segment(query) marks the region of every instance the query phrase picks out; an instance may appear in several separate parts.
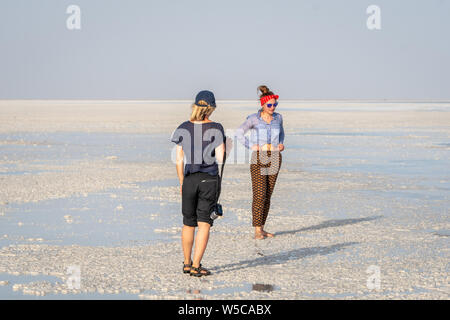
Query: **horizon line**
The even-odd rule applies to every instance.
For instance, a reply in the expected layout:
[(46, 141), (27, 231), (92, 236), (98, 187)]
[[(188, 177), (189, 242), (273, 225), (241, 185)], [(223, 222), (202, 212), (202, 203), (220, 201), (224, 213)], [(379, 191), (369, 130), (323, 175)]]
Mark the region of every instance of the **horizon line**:
[[(22, 101), (32, 101), (67, 102), (73, 101), (74, 102), (88, 102), (92, 101), (99, 102), (191, 102), (195, 99), (36, 99), (0, 99), (0, 102), (11, 101), (19, 102)], [(289, 102), (303, 102), (301, 101), (310, 102), (353, 102), (431, 102), (450, 103), (450, 99), (382, 99), (282, 99), (282, 101)], [(249, 102), (258, 102), (260, 99), (217, 99), (216, 102), (240, 102), (244, 101)]]

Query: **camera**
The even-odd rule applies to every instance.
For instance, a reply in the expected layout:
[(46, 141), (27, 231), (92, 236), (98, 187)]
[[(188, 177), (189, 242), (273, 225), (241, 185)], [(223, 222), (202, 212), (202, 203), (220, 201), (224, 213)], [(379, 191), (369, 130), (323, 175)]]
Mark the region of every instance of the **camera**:
[(223, 215), (223, 212), (222, 205), (218, 203), (216, 203), (210, 215), (210, 218), (213, 220)]

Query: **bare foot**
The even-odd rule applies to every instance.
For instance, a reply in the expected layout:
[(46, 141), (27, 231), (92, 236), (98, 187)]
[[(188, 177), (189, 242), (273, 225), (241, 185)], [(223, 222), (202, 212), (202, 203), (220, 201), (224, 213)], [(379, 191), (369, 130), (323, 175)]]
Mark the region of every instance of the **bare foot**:
[(265, 231), (263, 231), (263, 235), (266, 237), (268, 237), (273, 238), (275, 235), (271, 233), (269, 233)]
[(255, 233), (254, 239), (258, 240), (262, 240), (266, 238), (265, 234), (263, 233)]

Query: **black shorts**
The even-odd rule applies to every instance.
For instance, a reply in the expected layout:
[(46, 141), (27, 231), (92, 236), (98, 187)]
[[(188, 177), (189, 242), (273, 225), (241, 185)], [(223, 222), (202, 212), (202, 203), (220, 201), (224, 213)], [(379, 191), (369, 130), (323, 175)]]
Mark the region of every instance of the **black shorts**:
[(218, 179), (218, 175), (213, 176), (207, 173), (201, 172), (195, 172), (184, 177), (182, 188), (182, 203), (183, 225), (195, 227), (198, 226), (197, 222), (204, 222), (208, 223), (212, 226), (214, 221), (209, 217), (216, 203), (216, 194)]

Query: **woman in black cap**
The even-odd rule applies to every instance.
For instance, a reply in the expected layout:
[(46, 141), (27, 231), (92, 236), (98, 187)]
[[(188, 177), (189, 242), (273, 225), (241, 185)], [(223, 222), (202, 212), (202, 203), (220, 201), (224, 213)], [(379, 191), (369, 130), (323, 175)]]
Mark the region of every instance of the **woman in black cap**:
[[(222, 125), (208, 119), (216, 107), (214, 95), (209, 91), (201, 91), (197, 95), (193, 105), (190, 119), (179, 125), (172, 135), (171, 141), (177, 144), (176, 149), (176, 168), (180, 183), (180, 190), (182, 197), (183, 226), (182, 231), (182, 246), (184, 254), (183, 272), (198, 277), (211, 274), (209, 270), (202, 267), (201, 261), (208, 242), (210, 229), (213, 223), (210, 215), (216, 203), (219, 179), (218, 172), (218, 164), (223, 163), (225, 151), (225, 133)], [(195, 239), (195, 246), (193, 260), (191, 256), (194, 242), (195, 227), (199, 227)]]

